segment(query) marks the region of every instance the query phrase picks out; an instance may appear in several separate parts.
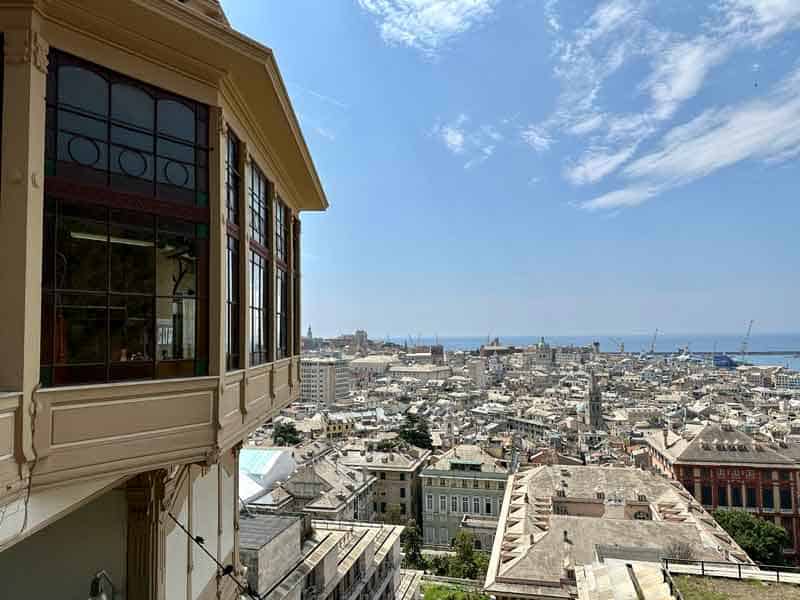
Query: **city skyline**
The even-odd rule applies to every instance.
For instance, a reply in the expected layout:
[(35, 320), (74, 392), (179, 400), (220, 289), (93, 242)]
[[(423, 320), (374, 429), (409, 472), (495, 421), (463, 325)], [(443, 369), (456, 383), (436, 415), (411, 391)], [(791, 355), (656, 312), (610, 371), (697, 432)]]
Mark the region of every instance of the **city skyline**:
[(590, 331), (645, 332), (654, 330), (742, 332), (751, 318), (762, 332), (800, 332), (800, 318), (792, 303), (800, 288), (792, 277), (800, 256), (793, 229), (800, 218), (794, 168), (800, 144), (800, 72), (797, 65), (800, 6), (790, 1), (729, 0), (711, 5), (618, 0), (590, 3), (567, 1), (458, 0), (259, 3), (225, 0), (224, 6), (233, 25), (273, 49), (333, 208), (324, 216), (306, 215), (303, 242), (303, 331), (310, 324), (328, 335), (363, 327), (370, 331), (426, 331), (452, 335), (521, 331), (568, 335)]

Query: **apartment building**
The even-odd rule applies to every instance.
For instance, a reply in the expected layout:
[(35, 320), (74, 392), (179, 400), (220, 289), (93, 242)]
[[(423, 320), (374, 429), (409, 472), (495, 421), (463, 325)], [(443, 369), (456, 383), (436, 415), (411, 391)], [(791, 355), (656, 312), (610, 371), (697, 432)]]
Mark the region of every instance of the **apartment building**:
[(377, 521), (390, 522), (396, 521), (404, 524), (412, 517), (420, 524), (422, 514), (421, 510), (422, 486), (420, 474), (431, 455), (431, 451), (411, 446), (402, 446), (389, 451), (373, 450), (372, 443), (347, 444), (341, 451), (338, 463), (354, 468), (359, 468), (368, 472), (377, 479), (374, 490), (373, 503), (373, 512)]
[[(238, 455), (243, 439), (299, 396), (300, 212), (325, 209), (328, 205), (271, 50), (233, 30), (217, 0), (26, 1), (0, 3), (2, 46), (2, 161), (0, 177), (0, 288), (0, 349), (0, 578), (4, 597), (86, 597), (99, 582), (109, 596), (139, 599), (239, 597), (234, 580), (222, 576), (207, 552), (242, 580), (239, 550)], [(31, 564), (47, 576), (31, 576)]]
[(800, 553), (800, 513), (798, 509), (798, 494), (800, 479), (800, 447), (795, 443), (771, 443), (759, 442), (726, 424), (709, 424), (691, 439), (668, 432), (659, 432), (645, 437), (653, 466), (662, 473), (680, 482), (709, 511), (717, 508), (745, 510), (784, 528), (790, 536), (791, 546), (786, 552), (789, 558), (796, 561)]
[(403, 528), (399, 526), (315, 520), (298, 516), (252, 514), (243, 516), (241, 521), (242, 559), (248, 567), (247, 581), (259, 596), (271, 600), (393, 600), (400, 581), (400, 566), (401, 558), (400, 537)]
[[(472, 518), (471, 525), (475, 524), (477, 518), (484, 520), (496, 520), (501, 511), (508, 471), (498, 460), (476, 445), (458, 445), (433, 462), (421, 472), (423, 502), (423, 540), (426, 545), (449, 546), (463, 525), (465, 517)], [(489, 550), (493, 536), (488, 539), (476, 536), (476, 549)]]
[(303, 402), (315, 402), (319, 404), (332, 405), (338, 402), (344, 402), (348, 399), (350, 390), (350, 370), (348, 360), (336, 357), (313, 357), (303, 356), (301, 360), (301, 398)]
[(481, 389), (486, 389), (488, 382), (486, 358), (480, 357), (467, 362), (467, 371), (471, 380), (475, 385), (477, 387)]

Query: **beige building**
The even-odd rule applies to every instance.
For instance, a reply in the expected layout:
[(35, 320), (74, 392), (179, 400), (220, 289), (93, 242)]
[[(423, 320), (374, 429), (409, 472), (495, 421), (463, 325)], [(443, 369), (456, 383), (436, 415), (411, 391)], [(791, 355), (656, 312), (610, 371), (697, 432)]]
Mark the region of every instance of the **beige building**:
[[(0, 349), (0, 578), (3, 598), (87, 597), (98, 572), (105, 571), (118, 599), (236, 598), (243, 578), (239, 555), (238, 448), (253, 431), (299, 397), (300, 211), (325, 209), (328, 205), (271, 50), (232, 30), (217, 0), (85, 0), (27, 0), (0, 3), (2, 43), (2, 161), (0, 176), (0, 288)], [(216, 563), (233, 566), (225, 577)], [(46, 576), (31, 575), (31, 565)]]
[(301, 398), (303, 402), (314, 402), (320, 404), (331, 405), (348, 400), (350, 389), (350, 371), (349, 362), (345, 359), (333, 357), (313, 357), (303, 356), (301, 360)]
[(396, 520), (404, 524), (413, 517), (417, 523), (421, 523), (421, 480), (420, 473), (430, 457), (432, 451), (404, 445), (390, 451), (378, 451), (363, 443), (347, 445), (342, 449), (339, 461), (343, 465), (364, 470), (376, 477), (373, 500), (373, 512), (376, 519), (385, 522)]

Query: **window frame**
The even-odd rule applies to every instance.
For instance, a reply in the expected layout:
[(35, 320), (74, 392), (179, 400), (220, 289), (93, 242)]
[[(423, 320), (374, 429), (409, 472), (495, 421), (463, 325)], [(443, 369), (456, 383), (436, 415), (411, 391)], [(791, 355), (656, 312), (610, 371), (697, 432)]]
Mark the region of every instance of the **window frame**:
[[(44, 210), (42, 251), (43, 269), (42, 277), (40, 379), (42, 386), (83, 385), (202, 376), (208, 375), (210, 347), (210, 219), (209, 198), (210, 107), (51, 47), (46, 92)], [(56, 270), (62, 213), (67, 206), (85, 213), (74, 218), (76, 223), (94, 222), (104, 228), (103, 239), (91, 238), (105, 243), (105, 270), (95, 275), (105, 278), (105, 286), (82, 290), (60, 281)], [(104, 312), (104, 358), (84, 363), (59, 358), (56, 347), (65, 343), (62, 308), (69, 305), (69, 297), (95, 297), (97, 316)], [(114, 256), (126, 257), (120, 246), (126, 245), (113, 234), (114, 230), (147, 232), (152, 248), (152, 290), (132, 289), (126, 283), (116, 288)], [(185, 235), (193, 250), (195, 289), (178, 290), (184, 270), (171, 290), (159, 286), (159, 240)], [(63, 85), (61, 68), (80, 69), (95, 76), (106, 92), (104, 113), (93, 113), (84, 105), (73, 104), (58, 94)], [(79, 138), (104, 149), (103, 168), (95, 168), (101, 157), (89, 165), (71, 155), (60, 162), (59, 138), (63, 133), (68, 145)], [(181, 307), (169, 328), (171, 337), (191, 326), (191, 339), (181, 334), (177, 349), (175, 336), (170, 338), (174, 354), (161, 359), (162, 333), (158, 306), (169, 300)], [(123, 89), (147, 94), (153, 102), (146, 127), (138, 113), (123, 114), (116, 100)], [(163, 125), (162, 116), (170, 114), (169, 102), (183, 108), (192, 140)], [(191, 200), (188, 186), (178, 193), (165, 171), (173, 163), (191, 166)], [(132, 322), (145, 331), (144, 358), (132, 360), (135, 353), (125, 340)], [(138, 153), (152, 179), (135, 176), (123, 168), (122, 155), (130, 150), (130, 157)], [(163, 155), (161, 143), (191, 149), (192, 161)], [(77, 125), (70, 128), (65, 115), (72, 115), (76, 122), (93, 121), (98, 141), (93, 141)], [(141, 150), (130, 149), (116, 134), (119, 129), (142, 136)], [(131, 315), (132, 301), (142, 308), (152, 301), (149, 311)], [(194, 320), (185, 321), (187, 306)], [(164, 166), (164, 180), (160, 179), (159, 164)], [(191, 347), (191, 356), (185, 358), (186, 346)], [(85, 211), (103, 215), (87, 217)], [(127, 245), (144, 247), (141, 243)]]
[[(250, 216), (249, 263), (251, 271), (249, 300), (250, 336), (248, 345), (249, 355), (249, 366), (256, 366), (270, 362), (272, 358), (270, 336), (272, 323), (271, 274), (272, 248), (271, 244), (270, 209), (274, 186), (251, 157), (249, 170), (248, 207)], [(252, 265), (260, 263), (260, 286), (257, 286), (255, 277), (257, 268)], [(257, 304), (257, 292), (260, 292), (260, 304)], [(256, 322), (262, 326), (256, 331)]]
[(227, 127), (225, 141), (225, 179), (226, 217), (226, 264), (225, 369), (229, 372), (244, 368), (242, 352), (242, 329), (241, 309), (243, 282), (240, 265), (241, 259), (241, 243), (240, 210), (239, 205), (242, 192), (242, 143), (232, 128)]
[(275, 321), (274, 360), (281, 360), (290, 357), (289, 334), (290, 317), (289, 312), (290, 258), (289, 240), (291, 212), (287, 204), (276, 193), (274, 203), (274, 246), (275, 286), (274, 311)]

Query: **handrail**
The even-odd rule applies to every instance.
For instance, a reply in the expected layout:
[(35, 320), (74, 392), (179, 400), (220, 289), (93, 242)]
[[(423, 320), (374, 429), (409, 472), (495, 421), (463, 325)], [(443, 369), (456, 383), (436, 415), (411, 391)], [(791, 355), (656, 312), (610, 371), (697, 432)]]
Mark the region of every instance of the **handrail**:
[(797, 575), (800, 579), (800, 567), (781, 565), (773, 565), (750, 563), (736, 563), (730, 562), (672, 558), (662, 557), (663, 571), (670, 573), (670, 565), (677, 566), (681, 565), (699, 567), (699, 576), (708, 576), (727, 577), (739, 579), (754, 579), (765, 580), (773, 574), (776, 582), (781, 583), (781, 574), (788, 575)]

